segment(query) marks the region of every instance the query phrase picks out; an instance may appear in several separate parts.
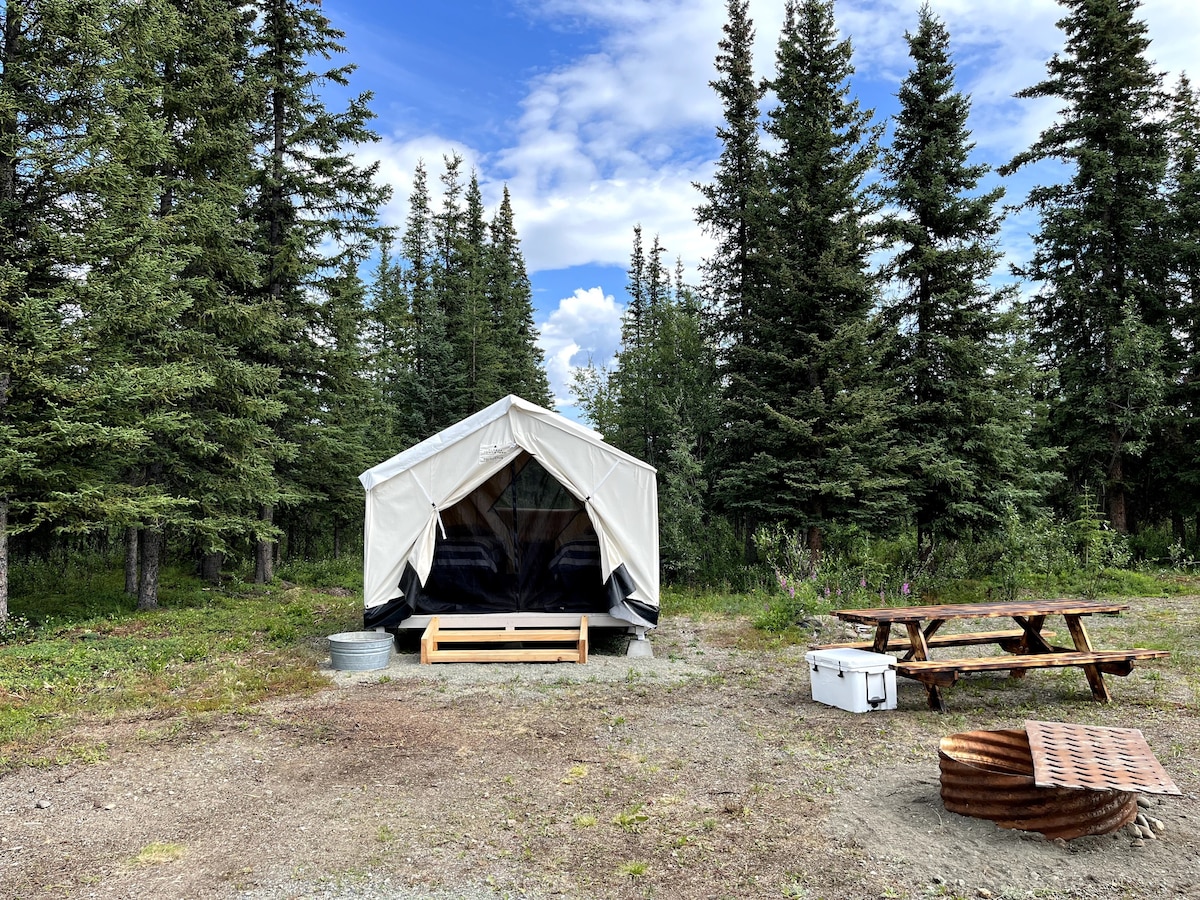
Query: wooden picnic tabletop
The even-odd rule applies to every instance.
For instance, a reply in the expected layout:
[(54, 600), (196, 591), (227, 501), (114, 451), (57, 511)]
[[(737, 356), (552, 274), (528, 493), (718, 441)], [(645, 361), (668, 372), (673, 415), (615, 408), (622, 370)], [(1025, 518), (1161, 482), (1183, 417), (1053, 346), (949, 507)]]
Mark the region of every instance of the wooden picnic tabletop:
[(1116, 601), (1097, 601), (1066, 599), (1037, 599), (994, 602), (836, 610), (833, 615), (846, 621), (870, 625), (889, 623), (908, 623), (935, 620), (968, 619), (1062, 615), (1074, 616), (1117, 613), (1128, 609), (1130, 604)]

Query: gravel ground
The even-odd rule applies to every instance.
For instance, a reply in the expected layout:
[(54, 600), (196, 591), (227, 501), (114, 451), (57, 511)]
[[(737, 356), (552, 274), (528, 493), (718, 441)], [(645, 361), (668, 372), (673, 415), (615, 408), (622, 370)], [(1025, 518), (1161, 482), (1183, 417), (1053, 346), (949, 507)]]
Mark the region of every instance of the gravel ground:
[[(1140, 666), (1129, 678), (1112, 678), (1114, 704), (1094, 704), (1081, 672), (1034, 672), (1019, 681), (978, 678), (948, 691), (945, 716), (927, 711), (921, 686), (902, 680), (897, 710), (855, 715), (812, 702), (802, 647), (767, 647), (743, 622), (670, 619), (654, 634), (655, 659), (627, 659), (618, 641), (598, 644), (586, 665), (419, 665), (413, 653), (398, 654), (386, 671), (333, 673), (327, 690), (216, 718), (124, 720), (83, 726), (62, 742), (104, 748), (98, 761), (0, 775), (0, 896), (7, 898), (187, 898), (191, 900), (494, 900), (498, 898), (811, 898), (1038, 897), (1051, 900), (1200, 899), (1200, 737), (1194, 679), (1169, 660)], [(1153, 808), (1166, 830), (1140, 845), (1124, 832), (1061, 843), (946, 812), (940, 801), (936, 748), (941, 735), (978, 728), (1011, 728), (1030, 718), (1139, 728), (1183, 793)], [(1197, 605), (1195, 599), (1147, 602), (1141, 627), (1193, 628)], [(1097, 645), (1127, 643), (1107, 629), (1138, 625), (1113, 621), (1092, 628)]]

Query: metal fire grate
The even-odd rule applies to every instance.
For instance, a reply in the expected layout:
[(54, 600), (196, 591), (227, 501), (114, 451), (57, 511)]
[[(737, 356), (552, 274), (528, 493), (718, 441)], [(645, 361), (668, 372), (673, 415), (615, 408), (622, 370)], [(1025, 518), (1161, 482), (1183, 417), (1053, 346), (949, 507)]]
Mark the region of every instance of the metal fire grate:
[(1041, 787), (1061, 787), (1177, 795), (1182, 793), (1156, 759), (1140, 730), (1035, 721), (1025, 723), (1033, 760), (1035, 784)]

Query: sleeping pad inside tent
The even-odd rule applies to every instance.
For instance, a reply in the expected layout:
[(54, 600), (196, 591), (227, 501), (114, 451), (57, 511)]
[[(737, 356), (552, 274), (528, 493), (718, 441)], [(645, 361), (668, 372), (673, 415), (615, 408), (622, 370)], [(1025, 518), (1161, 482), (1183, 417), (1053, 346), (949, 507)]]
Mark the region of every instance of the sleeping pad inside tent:
[(568, 615), (599, 615), (610, 626), (652, 627), (657, 623), (659, 599), (656, 481), (654, 468), (608, 445), (595, 431), (511, 395), (360, 475), (366, 494), (364, 574), (364, 626), (417, 628), (430, 616), (499, 614), (527, 618)]

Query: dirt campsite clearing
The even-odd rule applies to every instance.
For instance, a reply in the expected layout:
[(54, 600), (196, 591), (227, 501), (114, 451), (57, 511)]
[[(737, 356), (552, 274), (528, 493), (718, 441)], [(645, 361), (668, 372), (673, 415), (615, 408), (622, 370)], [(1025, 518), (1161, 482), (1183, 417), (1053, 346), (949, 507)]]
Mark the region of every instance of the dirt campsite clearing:
[[(901, 678), (897, 709), (858, 715), (812, 702), (803, 646), (773, 645), (739, 619), (668, 617), (653, 636), (654, 659), (628, 659), (620, 640), (596, 641), (588, 663), (419, 665), (414, 646), (405, 646), (386, 669), (365, 673), (326, 672), (330, 686), (318, 692), (211, 717), (126, 718), (81, 724), (55, 740), (69, 762), (12, 770), (0, 778), (0, 894), (17, 898), (650, 898), (1094, 898), (1192, 898), (1200, 896), (1200, 747), (1195, 648), (1190, 645), (1112, 681), (1113, 704), (1096, 704), (1078, 669), (967, 679), (947, 691), (947, 714), (929, 712), (921, 685)], [(1154, 840), (1134, 841), (1127, 832), (1057, 842), (945, 811), (939, 796), (938, 742), (946, 734), (981, 728), (1012, 728), (1029, 719), (1138, 728), (1184, 795), (1157, 800), (1148, 811), (1164, 825)], [(1134, 599), (1129, 615), (1095, 622), (1093, 633), (1115, 643), (1194, 634), (1200, 597)], [(826, 620), (820, 637), (837, 639), (839, 624)]]

